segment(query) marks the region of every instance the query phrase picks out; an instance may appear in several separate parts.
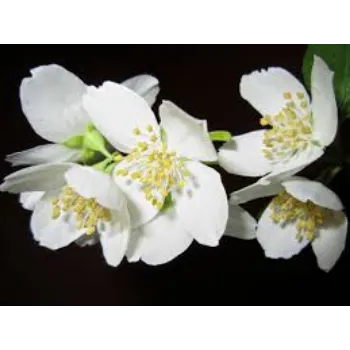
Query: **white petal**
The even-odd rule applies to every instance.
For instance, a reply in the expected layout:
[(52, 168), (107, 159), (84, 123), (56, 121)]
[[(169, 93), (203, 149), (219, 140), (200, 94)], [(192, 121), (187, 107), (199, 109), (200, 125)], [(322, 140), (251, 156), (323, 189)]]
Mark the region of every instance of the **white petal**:
[(326, 64), (321, 58), (314, 56), (314, 61), (311, 76), (312, 107), (313, 123), (313, 135), (316, 140), (320, 141), (323, 145), (327, 146), (332, 143), (336, 135), (338, 124), (338, 118), (337, 105), (333, 85), (333, 79), (334, 73), (330, 70)]
[(125, 86), (138, 94), (144, 98), (151, 107), (154, 104), (157, 96), (160, 90), (159, 83), (158, 79), (150, 75), (142, 74), (143, 75), (138, 75), (123, 81), (121, 85)]
[(266, 131), (264, 130), (258, 130), (234, 137), (220, 148), (218, 157), (220, 166), (222, 166), (227, 172), (243, 176), (250, 176), (255, 177), (264, 175), (272, 169), (270, 162), (265, 158), (262, 152), (263, 146), (263, 136)]
[(103, 252), (106, 262), (110, 265), (115, 267), (119, 265), (125, 255), (128, 245), (130, 233), (130, 220), (128, 210), (126, 204), (122, 211), (116, 216), (117, 224), (113, 225), (110, 232), (106, 232), (101, 234), (100, 240)]
[(142, 249), (143, 245), (142, 242), (145, 238), (145, 236), (141, 234), (141, 233), (138, 227), (137, 229), (132, 230), (131, 234), (130, 232), (129, 242), (126, 254), (129, 263), (130, 262), (136, 262), (140, 260), (141, 259)]
[(230, 204), (235, 205), (245, 203), (249, 201), (257, 199), (275, 195), (282, 191), (283, 191), (283, 186), (279, 183), (270, 183), (272, 184), (261, 183), (260, 180), (255, 183), (251, 185), (234, 192), (230, 196)]
[(84, 106), (89, 113), (95, 125), (116, 149), (128, 153), (140, 140), (140, 136), (136, 136), (132, 131), (136, 128), (142, 129), (140, 131), (146, 132), (147, 125), (151, 125), (158, 138), (160, 134), (158, 125), (154, 114), (145, 100), (141, 97), (131, 90), (119, 84), (111, 82), (105, 82), (100, 88), (89, 87), (88, 93), (84, 98)]
[(257, 222), (254, 217), (250, 215), (247, 211), (240, 207), (236, 205), (229, 205), (229, 218), (227, 224), (226, 230), (225, 231), (225, 235), (228, 236), (248, 240), (256, 238), (256, 232)]
[(146, 200), (144, 192), (141, 189), (141, 184), (135, 181), (132, 181), (124, 177), (117, 175), (116, 176), (118, 169), (125, 168), (126, 161), (121, 161), (115, 168), (114, 176), (113, 177), (115, 182), (122, 191), (123, 191), (128, 203), (128, 206), (131, 219), (131, 225), (133, 229), (138, 227), (144, 224), (152, 219), (158, 213), (158, 209), (157, 209), (147, 200)]
[(129, 254), (130, 261), (135, 261), (139, 259), (150, 265), (157, 265), (167, 263), (185, 251), (191, 244), (193, 240), (191, 236), (182, 225), (178, 214), (175, 208), (172, 208), (159, 214), (152, 220), (139, 228), (139, 232), (135, 237), (136, 241), (134, 243), (133, 251), (132, 255)]
[(70, 186), (82, 196), (86, 198), (95, 198), (99, 204), (107, 208), (117, 210), (123, 210), (126, 200), (126, 199), (123, 193), (114, 182), (111, 176), (87, 166), (74, 166), (66, 172), (65, 177), (68, 185)]
[(347, 232), (348, 225), (348, 221), (344, 213), (340, 212), (338, 215), (337, 222), (333, 222), (319, 230), (319, 235), (312, 243), (312, 247), (317, 258), (318, 266), (327, 272), (332, 269), (335, 264), (338, 260), (342, 253), (345, 247)]
[(312, 181), (304, 178), (298, 178), (285, 181), (281, 184), (285, 187), (286, 191), (299, 200), (305, 202), (309, 200), (314, 203), (318, 205), (332, 210), (339, 211), (343, 209), (342, 203), (338, 196), (331, 190), (325, 186), (321, 183), (316, 181)]
[(34, 210), (34, 208), (36, 204), (43, 196), (45, 192), (35, 191), (33, 192), (24, 192), (20, 194), (20, 202), (23, 208), (27, 209), (28, 210)]
[(193, 117), (188, 114), (170, 101), (163, 101), (159, 109), (159, 114), (161, 121), (161, 125), (164, 129), (166, 133), (166, 137), (168, 148), (180, 154), (181, 156), (196, 160), (209, 162), (217, 160), (217, 153), (208, 133), (207, 122), (206, 120), (200, 120)]
[(23, 79), (20, 88), (20, 97), (23, 111), (31, 125), (37, 134), (46, 139), (52, 142), (63, 142), (73, 136), (83, 134), (89, 119), (87, 114), (82, 107), (82, 97), (86, 91), (86, 85), (77, 77), (62, 67), (54, 65), (42, 66), (38, 67), (31, 70), (32, 77)]
[(309, 97), (302, 84), (289, 72), (281, 68), (270, 68), (267, 70), (255, 71), (248, 75), (243, 76), (240, 83), (240, 90), (241, 96), (251, 104), (262, 115), (274, 115), (280, 112), (287, 102), (283, 95), (284, 93), (288, 92), (292, 94), (293, 99), (298, 105), (300, 103), (295, 96), (297, 92), (303, 93), (305, 97), (304, 99), (309, 103)]
[(282, 226), (273, 222), (270, 216), (271, 214), (271, 210), (268, 206), (259, 220), (256, 235), (257, 235), (257, 239), (265, 252), (266, 257), (273, 258), (281, 258), (288, 259), (297, 254), (310, 242), (304, 238), (300, 243), (296, 237), (297, 233), (296, 225), (289, 224)]
[(64, 220), (63, 217), (55, 220), (52, 219), (52, 194), (47, 194), (37, 203), (34, 209), (31, 220), (31, 229), (35, 238), (41, 245), (53, 250), (59, 249), (68, 245), (76, 240), (84, 234), (84, 230), (78, 231), (76, 228), (72, 220)]
[(306, 150), (299, 153), (293, 157), (286, 163), (280, 163), (274, 167), (270, 174), (265, 176), (259, 180), (262, 184), (264, 182), (268, 183), (270, 182), (272, 183), (281, 182), (285, 180), (295, 174), (296, 174), (315, 161), (322, 156), (324, 152), (321, 147), (313, 146), (309, 146)]
[(188, 233), (201, 244), (211, 246), (217, 246), (225, 230), (228, 218), (228, 205), (227, 196), (219, 173), (213, 169), (198, 162), (192, 161), (186, 162), (186, 168), (191, 172), (191, 179), (180, 195), (174, 197), (176, 209), (181, 224)]
[(38, 165), (23, 169), (11, 174), (5, 178), (5, 180), (0, 187), (0, 191), (14, 193), (19, 193), (29, 191), (45, 191), (60, 188), (65, 184), (64, 173), (74, 164), (66, 163), (49, 164)]
[(68, 148), (63, 145), (55, 144), (44, 145), (35, 147), (24, 151), (13, 153), (6, 156), (6, 161), (10, 162), (13, 166), (24, 165), (34, 165), (46, 163), (56, 163), (73, 162), (77, 161), (81, 158), (79, 150), (73, 149)]

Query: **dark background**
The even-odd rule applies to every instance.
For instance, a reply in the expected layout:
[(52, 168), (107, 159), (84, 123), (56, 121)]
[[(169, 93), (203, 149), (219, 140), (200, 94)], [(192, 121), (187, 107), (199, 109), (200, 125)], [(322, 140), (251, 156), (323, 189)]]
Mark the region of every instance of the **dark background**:
[[(333, 270), (327, 274), (318, 269), (314, 255), (310, 247), (297, 256), (289, 260), (270, 260), (264, 257), (263, 251), (256, 241), (245, 241), (223, 237), (219, 248), (208, 248), (195, 243), (183, 254), (168, 264), (154, 267), (141, 263), (130, 264), (125, 261), (117, 268), (111, 268), (104, 261), (99, 245), (83, 248), (73, 245), (58, 251), (52, 251), (39, 247), (32, 238), (29, 228), (29, 220), (31, 213), (22, 209), (16, 195), (0, 194), (1, 221), (0, 230), (0, 304), (7, 305), (338, 305), (347, 304), (350, 296), (348, 284), (350, 255), (348, 247)], [(3, 160), (6, 154), (32, 147), (46, 142), (33, 132), (21, 110), (18, 95), (18, 88), (22, 78), (29, 75), (29, 69), (42, 64), (57, 63), (79, 76), (87, 85), (98, 85), (106, 80), (121, 81), (136, 74), (147, 73), (155, 75), (161, 82), (160, 99), (170, 99), (195, 117), (207, 119), (211, 130), (226, 129), (237, 135), (259, 128), (258, 115), (240, 96), (238, 87), (241, 75), (256, 69), (272, 66), (282, 66), (301, 79), (302, 58), (307, 46), (299, 45), (166, 46), (139, 45), (133, 46), (2, 46), (1, 64), (2, 72), (0, 79), (1, 86), (0, 172), (1, 178), (13, 170)], [(349, 173), (346, 169), (336, 177), (331, 186), (341, 198), (344, 204), (349, 206), (350, 193), (348, 183)], [(255, 181), (226, 174), (221, 170), (228, 193)], [(249, 205), (250, 210), (257, 210), (258, 206), (254, 203)]]

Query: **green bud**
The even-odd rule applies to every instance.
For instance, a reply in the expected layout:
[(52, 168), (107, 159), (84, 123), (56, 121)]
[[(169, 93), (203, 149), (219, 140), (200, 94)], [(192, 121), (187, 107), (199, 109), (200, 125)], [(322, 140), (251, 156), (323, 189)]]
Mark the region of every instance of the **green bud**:
[(232, 135), (229, 131), (221, 130), (223, 131), (217, 130), (219, 131), (215, 131), (209, 132), (210, 139), (213, 141), (217, 141), (224, 142), (228, 141), (232, 139)]
[(102, 153), (104, 155), (108, 158), (112, 157), (111, 156), (111, 155), (108, 151), (105, 146), (105, 138), (96, 129), (92, 124), (88, 124), (83, 143), (84, 147), (84, 148)]
[(84, 138), (85, 137), (81, 135), (77, 135), (70, 138), (62, 144), (69, 148), (76, 149), (81, 149), (83, 146)]
[(92, 150), (88, 149), (82, 149), (81, 154), (83, 163), (87, 163), (96, 156), (96, 152)]

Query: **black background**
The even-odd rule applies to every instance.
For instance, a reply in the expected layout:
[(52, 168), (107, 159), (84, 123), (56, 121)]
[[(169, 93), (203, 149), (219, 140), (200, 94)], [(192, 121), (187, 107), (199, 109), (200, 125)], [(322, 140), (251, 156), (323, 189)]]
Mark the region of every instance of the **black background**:
[[(55, 252), (39, 247), (33, 239), (29, 230), (30, 213), (19, 206), (17, 195), (0, 194), (1, 217), (0, 236), (0, 303), (4, 305), (343, 305), (348, 303), (350, 290), (348, 286), (350, 254), (348, 246), (333, 270), (328, 274), (319, 270), (311, 248), (307, 248), (299, 255), (289, 260), (271, 260), (265, 258), (262, 250), (256, 241), (244, 241), (224, 237), (218, 248), (208, 248), (195, 243), (183, 254), (168, 264), (154, 267), (139, 263), (130, 264), (125, 261), (117, 268), (106, 266), (99, 246), (80, 248), (74, 245)], [(3, 46), (1, 58), (2, 73), (0, 78), (1, 86), (0, 171), (1, 178), (13, 170), (3, 160), (6, 154), (46, 143), (32, 131), (21, 110), (18, 95), (18, 88), (22, 78), (29, 75), (29, 69), (42, 64), (58, 63), (78, 76), (88, 85), (98, 85), (106, 80), (121, 81), (131, 76), (142, 73), (154, 74), (160, 81), (162, 90), (158, 99), (170, 99), (195, 117), (207, 119), (211, 130), (226, 129), (238, 134), (259, 128), (258, 115), (240, 96), (238, 88), (241, 75), (256, 69), (277, 66), (284, 67), (301, 79), (302, 57), (307, 47), (294, 45), (166, 46), (139, 45), (133, 46)], [(350, 172), (346, 170), (339, 174), (331, 185), (348, 207), (350, 196), (348, 182)], [(228, 193), (255, 181), (226, 174), (221, 171)], [(247, 206), (254, 211), (259, 207), (254, 203)], [(318, 169), (315, 164), (310, 168)]]

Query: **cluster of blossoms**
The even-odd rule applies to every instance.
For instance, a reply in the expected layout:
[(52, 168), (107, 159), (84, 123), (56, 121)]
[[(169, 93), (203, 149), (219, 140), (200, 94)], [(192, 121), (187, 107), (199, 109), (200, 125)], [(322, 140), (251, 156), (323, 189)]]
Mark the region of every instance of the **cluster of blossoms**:
[[(321, 59), (315, 56), (312, 70), (311, 99), (303, 86), (293, 75), (281, 68), (256, 71), (242, 77), (240, 84), (240, 94), (261, 114), (260, 125), (267, 128), (228, 138), (217, 153), (213, 143), (215, 133), (209, 133), (206, 120), (196, 119), (169, 101), (162, 101), (158, 111), (159, 121), (152, 109), (160, 89), (158, 79), (149, 75), (140, 75), (129, 79), (120, 84), (108, 81), (97, 87), (85, 85), (79, 78), (58, 65), (41, 66), (32, 70), (30, 77), (23, 79), (20, 88), (20, 98), (24, 114), (35, 132), (51, 143), (8, 155), (7, 160), (15, 166), (23, 165), (30, 166), (8, 175), (0, 187), (1, 191), (19, 194), (22, 207), (32, 211), (30, 227), (34, 238), (41, 245), (50, 249), (60, 249), (74, 242), (82, 246), (100, 242), (105, 260), (109, 265), (118, 266), (125, 256), (129, 262), (143, 261), (151, 266), (166, 263), (185, 251), (194, 240), (203, 245), (216, 247), (223, 235), (244, 239), (257, 239), (269, 258), (291, 258), (311, 242), (320, 269), (330, 271), (344, 250), (347, 231), (347, 221), (340, 198), (322, 183), (295, 175), (321, 156), (335, 138), (338, 126), (337, 107), (333, 87), (333, 73)], [(230, 174), (260, 178), (257, 182), (231, 194), (229, 200), (218, 172), (212, 168), (211, 164), (218, 164)], [(240, 205), (249, 201), (268, 196), (275, 196), (257, 221)]]

